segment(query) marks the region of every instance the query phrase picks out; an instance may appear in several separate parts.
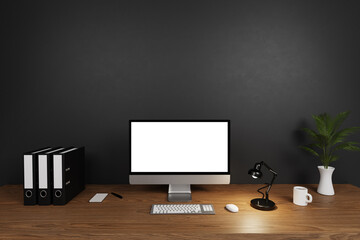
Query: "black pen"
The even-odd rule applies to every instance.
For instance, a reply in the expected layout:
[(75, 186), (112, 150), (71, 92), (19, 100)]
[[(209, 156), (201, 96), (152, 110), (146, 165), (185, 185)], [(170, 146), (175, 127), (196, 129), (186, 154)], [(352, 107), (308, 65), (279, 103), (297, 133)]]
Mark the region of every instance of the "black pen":
[(124, 198), (122, 196), (116, 193), (112, 192), (111, 193), (111, 194), (121, 199)]

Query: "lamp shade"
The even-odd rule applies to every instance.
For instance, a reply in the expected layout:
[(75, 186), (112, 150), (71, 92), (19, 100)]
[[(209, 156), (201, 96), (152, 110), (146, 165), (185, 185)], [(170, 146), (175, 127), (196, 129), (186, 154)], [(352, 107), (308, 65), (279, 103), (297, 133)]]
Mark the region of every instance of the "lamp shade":
[(250, 169), (248, 172), (248, 174), (252, 176), (253, 178), (258, 179), (256, 178), (261, 178), (262, 176), (262, 172), (260, 170), (253, 168), (254, 169)]
[(257, 179), (262, 177), (261, 166), (263, 165), (260, 163), (256, 163), (253, 168), (248, 171), (248, 174), (252, 176), (253, 178)]

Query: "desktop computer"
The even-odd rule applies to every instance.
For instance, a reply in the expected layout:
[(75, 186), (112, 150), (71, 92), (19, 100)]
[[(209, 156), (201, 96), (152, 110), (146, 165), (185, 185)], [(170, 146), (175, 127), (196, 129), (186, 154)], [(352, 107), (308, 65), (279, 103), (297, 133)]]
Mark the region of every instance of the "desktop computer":
[(230, 184), (230, 163), (229, 159), (230, 133), (230, 120), (130, 120), (130, 173), (129, 180), (130, 184), (169, 184), (168, 201), (173, 202), (183, 202), (192, 201), (190, 184)]

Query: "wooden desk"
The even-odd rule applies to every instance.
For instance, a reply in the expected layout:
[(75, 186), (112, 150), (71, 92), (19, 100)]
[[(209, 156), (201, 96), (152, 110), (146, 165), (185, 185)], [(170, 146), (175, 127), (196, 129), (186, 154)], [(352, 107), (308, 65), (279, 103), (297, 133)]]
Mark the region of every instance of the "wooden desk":
[[(151, 205), (155, 203), (167, 203), (167, 186), (96, 185), (87, 185), (86, 190), (79, 195), (65, 206), (23, 206), (22, 185), (9, 185), (0, 187), (0, 239), (64, 239), (68, 238), (77, 239), (243, 239), (263, 239), (267, 238), (276, 239), (331, 239), (360, 239), (360, 189), (352, 185), (335, 185), (336, 196), (323, 196), (316, 193), (316, 185), (306, 185), (315, 199), (306, 207), (295, 206), (292, 202), (292, 189), (294, 185), (274, 185), (270, 195), (272, 200), (276, 202), (278, 210), (267, 212), (256, 210), (250, 207), (249, 203), (251, 199), (260, 196), (255, 190), (261, 185), (212, 185), (192, 186), (193, 203), (213, 203), (217, 215), (149, 215)], [(101, 203), (89, 203), (88, 200), (96, 193), (113, 191), (122, 194), (125, 199), (120, 199), (110, 195)], [(239, 208), (239, 213), (231, 213), (223, 208), (228, 203), (235, 203)]]

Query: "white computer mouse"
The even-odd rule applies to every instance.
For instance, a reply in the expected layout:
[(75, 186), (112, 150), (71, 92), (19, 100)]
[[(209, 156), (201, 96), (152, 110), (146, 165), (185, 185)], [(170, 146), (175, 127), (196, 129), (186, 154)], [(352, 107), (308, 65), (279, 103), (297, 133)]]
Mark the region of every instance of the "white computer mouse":
[(235, 213), (239, 211), (238, 207), (236, 205), (232, 204), (228, 204), (224, 207), (229, 211)]

